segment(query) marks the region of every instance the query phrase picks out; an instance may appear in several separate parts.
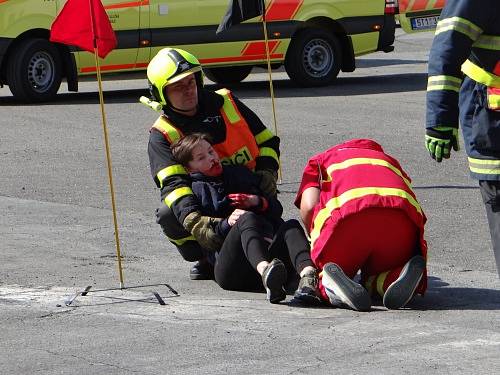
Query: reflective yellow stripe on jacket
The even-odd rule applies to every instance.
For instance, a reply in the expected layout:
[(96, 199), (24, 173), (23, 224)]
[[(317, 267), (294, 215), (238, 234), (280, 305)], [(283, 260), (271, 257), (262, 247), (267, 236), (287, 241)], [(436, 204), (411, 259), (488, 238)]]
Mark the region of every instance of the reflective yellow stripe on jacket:
[(490, 160), (480, 159), (469, 157), (468, 158), (470, 171), (474, 173), (480, 174), (491, 175), (500, 175), (500, 160)]
[(479, 37), (482, 34), (483, 30), (468, 20), (460, 17), (451, 17), (438, 21), (436, 28), (435, 35), (445, 32), (450, 31), (456, 31), (461, 33), (469, 37), (472, 41), (476, 41)]
[(192, 195), (193, 193), (192, 189), (189, 187), (182, 187), (174, 190), (167, 195), (164, 200), (165, 204), (169, 207), (171, 207), (174, 202), (183, 197), (187, 195)]
[(269, 147), (261, 147), (263, 148), (259, 148), (259, 156), (264, 156), (271, 157), (276, 160), (276, 161), (279, 165), (279, 159), (278, 155), (274, 149)]
[(500, 76), (488, 72), (483, 69), (469, 60), (467, 60), (461, 67), (462, 72), (475, 81), (489, 87), (493, 87), (500, 88)]
[(186, 237), (178, 239), (172, 239), (174, 238), (167, 237), (169, 241), (173, 243), (178, 246), (182, 246), (184, 244), (188, 241), (196, 241), (195, 237), (191, 235)]
[(261, 145), (271, 139), (275, 136), (269, 129), (266, 129), (261, 132), (255, 136), (255, 139), (257, 144), (259, 148), (259, 156), (266, 156), (275, 159), (278, 164), (280, 163), (278, 154), (277, 153), (273, 148), (267, 147), (261, 147)]
[(452, 91), (459, 92), (462, 81), (462, 79), (453, 76), (441, 75), (431, 76), (428, 78), (427, 91), (440, 90), (448, 90)]
[(163, 180), (168, 177), (175, 175), (187, 175), (187, 171), (182, 165), (178, 164), (164, 168), (157, 173), (157, 178), (160, 184), (160, 188), (164, 187), (163, 186)]
[(386, 160), (374, 158), (352, 158), (344, 161), (340, 163), (335, 163), (330, 165), (327, 169), (327, 173), (330, 181), (332, 180), (332, 176), (333, 172), (338, 170), (345, 169), (352, 166), (359, 165), (373, 165), (386, 167), (399, 176), (406, 184), (410, 191), (413, 191), (409, 179), (405, 178), (399, 169)]
[(408, 200), (421, 215), (422, 210), (419, 204), (412, 195), (404, 190), (396, 188), (376, 187), (363, 187), (349, 190), (336, 197), (330, 199), (322, 210), (319, 211), (314, 221), (313, 229), (311, 233), (311, 246), (314, 246), (315, 241), (318, 239), (320, 232), (326, 220), (330, 217), (332, 212), (351, 200), (370, 195), (391, 196), (396, 196)]
[(491, 35), (487, 35), (483, 34), (474, 42), (473, 47), (482, 48), (480, 49), (496, 50), (500, 50), (500, 36)]
[(262, 144), (266, 142), (274, 137), (274, 135), (269, 129), (265, 129), (255, 136), (256, 143), (260, 146)]

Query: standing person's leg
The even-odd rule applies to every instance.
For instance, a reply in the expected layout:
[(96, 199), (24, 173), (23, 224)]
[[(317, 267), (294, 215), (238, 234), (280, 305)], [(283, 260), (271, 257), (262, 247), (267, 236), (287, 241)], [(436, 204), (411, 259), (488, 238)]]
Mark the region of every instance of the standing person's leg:
[(485, 206), (490, 232), (492, 244), (498, 274), (500, 278), (500, 181), (489, 181), (481, 180), (479, 182), (482, 198)]
[(286, 264), (291, 262), (293, 268), (301, 278), (297, 289), (294, 294), (294, 298), (302, 302), (316, 304), (321, 302), (318, 289), (318, 278), (317, 271), (310, 257), (310, 245), (302, 227), (297, 220), (292, 219), (283, 223), (278, 229), (273, 239), (273, 241), (269, 249), (271, 255), (279, 258)]
[(383, 297), (383, 303), (387, 308), (394, 309), (403, 307), (413, 296), (425, 273), (425, 260), (421, 254), (419, 247), (419, 230), (403, 210), (390, 208), (369, 209), (366, 214), (372, 216), (371, 229), (379, 235), (372, 237), (372, 250), (368, 259), (362, 269), (362, 280), (370, 293), (377, 293)]

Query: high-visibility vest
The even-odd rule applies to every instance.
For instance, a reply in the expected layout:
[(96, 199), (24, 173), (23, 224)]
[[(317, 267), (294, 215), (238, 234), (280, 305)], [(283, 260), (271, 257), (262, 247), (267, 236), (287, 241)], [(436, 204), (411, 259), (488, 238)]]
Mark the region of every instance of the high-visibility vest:
[[(220, 111), (226, 126), (226, 139), (221, 143), (212, 145), (219, 156), (222, 164), (229, 165), (244, 165), (253, 171), (256, 165), (256, 159), (259, 154), (259, 148), (256, 140), (250, 129), (248, 124), (239, 111), (233, 99), (230, 91), (226, 89), (221, 89), (216, 92), (224, 97), (224, 103)], [(166, 117), (162, 115), (157, 119), (152, 128), (154, 128), (161, 132), (169, 143), (173, 143), (180, 139), (183, 135), (182, 131), (177, 127)]]
[(379, 207), (402, 209), (419, 230), (419, 237), (422, 254), (425, 258), (427, 251), (427, 244), (423, 237), (426, 218), (411, 187), (411, 180), (402, 169), (397, 161), (383, 152), (382, 148), (374, 141), (364, 139), (357, 139), (336, 146), (326, 151), (317, 158), (318, 165), (322, 178), (320, 190), (320, 200), (314, 211), (311, 230), (311, 256), (313, 260), (318, 258), (325, 246), (331, 234), (342, 219), (368, 208)]

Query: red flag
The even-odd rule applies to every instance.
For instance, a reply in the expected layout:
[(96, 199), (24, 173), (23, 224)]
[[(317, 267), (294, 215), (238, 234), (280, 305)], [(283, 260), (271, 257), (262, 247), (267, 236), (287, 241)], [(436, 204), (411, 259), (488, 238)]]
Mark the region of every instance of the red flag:
[(59, 14), (54, 21), (51, 27), (50, 41), (76, 46), (93, 53), (97, 45), (99, 57), (104, 58), (109, 52), (115, 48), (117, 44), (117, 40), (108, 17), (100, 0), (68, 0)]

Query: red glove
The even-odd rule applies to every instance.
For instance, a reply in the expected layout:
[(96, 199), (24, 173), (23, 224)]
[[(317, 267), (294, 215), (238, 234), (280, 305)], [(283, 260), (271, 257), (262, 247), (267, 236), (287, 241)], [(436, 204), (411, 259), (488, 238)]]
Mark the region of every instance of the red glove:
[(235, 193), (231, 194), (228, 194), (228, 198), (232, 201), (231, 204), (234, 207), (241, 209), (247, 209), (259, 207), (261, 212), (266, 210), (268, 205), (266, 200), (262, 197), (255, 195), (251, 194), (239, 193)]
[(234, 193), (232, 194), (228, 194), (228, 198), (232, 201), (231, 204), (234, 207), (241, 209), (248, 209), (256, 206), (259, 205), (259, 198), (257, 195), (241, 193)]

